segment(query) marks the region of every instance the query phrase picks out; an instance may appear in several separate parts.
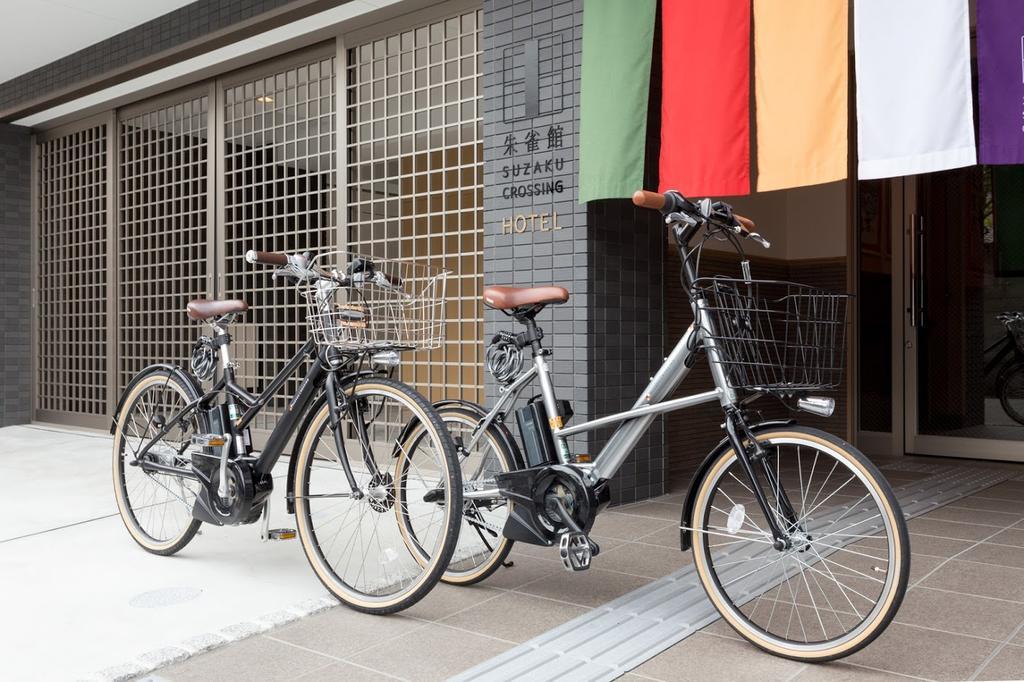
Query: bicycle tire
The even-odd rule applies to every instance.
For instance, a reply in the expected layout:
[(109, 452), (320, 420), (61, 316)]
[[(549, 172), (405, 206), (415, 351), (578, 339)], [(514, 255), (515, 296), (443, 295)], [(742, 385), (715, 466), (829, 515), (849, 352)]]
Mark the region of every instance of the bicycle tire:
[[(1017, 423), (1024, 425), (1024, 363), (1014, 362), (1000, 371), (997, 380), (997, 391), (1001, 406), (1006, 414)], [(1018, 400), (1022, 403), (1016, 406), (1010, 400)]]
[[(346, 581), (347, 564), (341, 575), (325, 554), (331, 550), (321, 546), (314, 525), (310, 491), (311, 472), (316, 455), (316, 446), (329, 426), (329, 406), (325, 401), (314, 416), (305, 437), (299, 446), (294, 485), (298, 534), (307, 558), (316, 575), (330, 592), (349, 607), (362, 612), (383, 615), (404, 610), (419, 601), (436, 585), (448, 564), (458, 540), (460, 516), (455, 510), (462, 507), (462, 486), (455, 446), (436, 411), (423, 396), (404, 383), (392, 379), (375, 378), (361, 380), (346, 390), (349, 400), (356, 400), (373, 396), (388, 396), (397, 398), (416, 415), (440, 450), (440, 459), (446, 492), (444, 502), (436, 506), (444, 511), (440, 527), (441, 541), (421, 571), (408, 586), (389, 594), (372, 594)], [(375, 511), (380, 515), (377, 521), (393, 509), (384, 500)], [(393, 547), (380, 548), (386, 557), (395, 554)], [(366, 495), (361, 502), (369, 506), (373, 495)], [(398, 517), (397, 509), (392, 516)]]
[[(447, 584), (467, 586), (479, 583), (491, 576), (503, 565), (515, 542), (498, 531), (496, 538), (489, 539), (484, 535), (491, 532), (487, 528), (481, 529), (480, 521), (503, 528), (512, 504), (508, 502), (502, 505), (506, 511), (505, 515), (497, 514), (485, 519), (480, 518), (479, 505), (467, 500), (463, 504), (463, 517), (458, 542), (451, 562), (440, 580)], [(493, 422), (480, 438), (485, 439), (493, 458), (484, 455), (486, 461), (491, 460), (495, 466), (488, 467), (485, 477), (489, 477), (496, 473), (504, 473), (515, 469), (517, 460), (508, 443), (506, 436)], [(481, 417), (478, 413), (463, 406), (455, 405), (445, 405), (436, 409), (451, 434), (454, 427), (461, 435), (481, 422)], [(471, 483), (482, 464), (474, 455), (461, 452), (460, 465), (464, 485)], [(396, 468), (401, 471), (407, 465), (404, 452)], [(481, 544), (487, 551), (475, 550)], [(480, 562), (473, 561), (474, 557), (483, 557)], [(467, 478), (467, 467), (473, 470)]]
[[(807, 511), (807, 496), (801, 491), (800, 521), (805, 537), (784, 550), (772, 546), (772, 538), (743, 509), (742, 503), (734, 502), (727, 516), (715, 500), (728, 504), (732, 497), (725, 490), (727, 472), (738, 482), (737, 492), (747, 485), (728, 469), (739, 461), (731, 448), (716, 457), (698, 486), (690, 531), (695, 565), (702, 584), (714, 606), (735, 631), (760, 649), (785, 658), (809, 662), (822, 662), (845, 657), (865, 647), (883, 631), (893, 619), (906, 592), (910, 563), (910, 544), (906, 522), (889, 484), (873, 464), (850, 444), (816, 429), (791, 426), (758, 433), (755, 438), (770, 452), (774, 451), (781, 471), (782, 446), (796, 446), (801, 489), (808, 469), (800, 456), (801, 446), (816, 453), (806, 485), (814, 486), (819, 453), (827, 453), (837, 459)], [(846, 507), (839, 506), (843, 498), (836, 489), (817, 502), (840, 462), (849, 469), (850, 479), (863, 483), (868, 494)], [(832, 638), (815, 597), (812, 582), (816, 585), (841, 629), (847, 621), (853, 625)], [(883, 530), (872, 533), (854, 534), (828, 530), (824, 523), (846, 523), (851, 529), (871, 528), (871, 510), (876, 507)], [(852, 561), (886, 562), (884, 570), (879, 565), (860, 571), (834, 559), (840, 551), (861, 557)], [(857, 585), (881, 583), (877, 597), (870, 597), (838, 582), (837, 573)], [(821, 628), (821, 638), (813, 641), (800, 614), (811, 607)], [(789, 611), (784, 636), (770, 630), (779, 604)], [(838, 589), (826, 583), (841, 606), (836, 610), (821, 583), (830, 573)], [(874, 604), (863, 618), (852, 597), (856, 594)], [(796, 613), (805, 642), (789, 639)], [(887, 552), (884, 558), (872, 553), (883, 550), (858, 546), (882, 540)], [(730, 544), (734, 546), (718, 554), (731, 560), (719, 562), (712, 558), (715, 549)], [(839, 512), (817, 511), (832, 497)], [(792, 576), (785, 559), (802, 552), (808, 561), (795, 556)], [(777, 571), (781, 561), (781, 580), (765, 575), (767, 567)], [(761, 544), (761, 548), (734, 547), (747, 541)], [(765, 595), (769, 595), (759, 621), (757, 615)], [(752, 588), (750, 583), (760, 579), (765, 587)], [(792, 457), (787, 457), (786, 465), (792, 478)], [(885, 580), (870, 573), (885, 570)], [(849, 608), (839, 600), (839, 594), (846, 598)], [(808, 617), (813, 633), (817, 624)], [(727, 543), (716, 540), (725, 534)], [(733, 515), (741, 519), (737, 528)], [(725, 588), (737, 584), (731, 593)]]
[[(125, 468), (126, 453), (122, 452), (129, 437), (128, 419), (148, 391), (172, 389), (184, 398), (182, 405), (200, 397), (193, 384), (182, 380), (175, 371), (164, 367), (145, 368), (128, 386), (115, 421), (112, 468), (115, 498), (122, 521), (132, 538), (144, 549), (154, 554), (165, 556), (173, 555), (186, 546), (195, 536), (202, 523), (194, 518), (182, 528), (181, 532), (162, 540), (154, 536), (144, 528), (139, 512), (139, 505), (133, 505), (127, 479), (131, 471), (142, 472), (136, 467)], [(197, 431), (204, 433), (209, 430), (205, 414), (198, 412), (194, 416)], [(167, 505), (171, 501), (165, 500), (162, 504)]]

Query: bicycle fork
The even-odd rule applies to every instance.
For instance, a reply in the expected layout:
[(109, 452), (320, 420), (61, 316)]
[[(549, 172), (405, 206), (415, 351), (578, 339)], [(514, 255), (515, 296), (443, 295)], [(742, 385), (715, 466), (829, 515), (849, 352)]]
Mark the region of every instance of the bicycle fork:
[(348, 411), (353, 423), (367, 469), (371, 475), (371, 481), (376, 479), (379, 475), (375, 460), (370, 449), (368, 436), (364, 419), (357, 400), (349, 398), (342, 392), (342, 401), (338, 400), (335, 377), (333, 373), (329, 373), (325, 383), (325, 388), (329, 411), (329, 419), (335, 445), (342, 468), (352, 491), (352, 496), (358, 500), (364, 495), (356, 480), (349, 461), (342, 431), (343, 427), (340, 417), (343, 411)]
[[(777, 475), (767, 460), (767, 452), (750, 431), (738, 410), (733, 409), (726, 412), (725, 429), (729, 440), (751, 484), (751, 491), (762, 511), (772, 534), (774, 548), (780, 551), (792, 547), (791, 532), (799, 530), (799, 519)], [(759, 464), (769, 488), (774, 494), (777, 507), (772, 507), (765, 494), (754, 464)], [(789, 528), (783, 528), (779, 521), (784, 521)]]

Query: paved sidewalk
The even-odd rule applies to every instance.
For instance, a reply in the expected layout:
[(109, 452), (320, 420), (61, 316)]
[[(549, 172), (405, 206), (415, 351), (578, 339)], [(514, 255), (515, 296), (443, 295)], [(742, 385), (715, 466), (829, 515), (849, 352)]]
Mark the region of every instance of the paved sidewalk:
[[(21, 426), (0, 429), (0, 575), (3, 587), (0, 680), (67, 680), (141, 672), (191, 652), (236, 639), (334, 603), (312, 572), (298, 542), (262, 543), (257, 525), (240, 528), (205, 527), (186, 549), (171, 558), (151, 555), (136, 545), (124, 528), (114, 503), (111, 473), (111, 437), (95, 432), (79, 433), (53, 428)], [(291, 524), (284, 512), (282, 484), (274, 494), (274, 525)]]
[[(604, 549), (588, 573), (566, 574), (550, 550), (520, 545), (513, 553), (514, 566), (500, 571), (482, 585), (468, 588), (437, 587), (422, 603), (400, 615), (384, 618), (367, 616), (339, 607), (156, 672), (151, 679), (172, 680), (376, 679), (439, 680), (469, 668), (570, 619), (682, 567), (691, 557), (678, 550), (678, 516), (682, 495), (676, 494), (606, 512), (598, 519), (594, 533)], [(640, 666), (622, 679), (790, 680), (891, 679), (900, 676), (922, 679), (1016, 679), (1024, 675), (1024, 480), (1004, 483), (910, 521), (913, 554), (910, 590), (894, 624), (871, 646), (842, 662), (810, 666), (760, 653), (718, 621)], [(887, 469), (886, 475), (896, 484), (913, 480), (922, 474)]]

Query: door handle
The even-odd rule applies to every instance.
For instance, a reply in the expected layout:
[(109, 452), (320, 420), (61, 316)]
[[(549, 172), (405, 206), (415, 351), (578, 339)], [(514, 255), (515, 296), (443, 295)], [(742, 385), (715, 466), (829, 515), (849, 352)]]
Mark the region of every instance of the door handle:
[(917, 274), (915, 285), (917, 288), (915, 316), (917, 316), (917, 327), (924, 328), (926, 324), (926, 282), (924, 270), (926, 245), (924, 227), (924, 215), (918, 215), (915, 238), (917, 245), (915, 249), (915, 253), (918, 261), (916, 268)]
[(924, 260), (924, 215), (912, 214), (911, 219), (911, 237), (910, 241), (911, 253), (911, 264), (910, 305), (907, 310), (910, 315), (910, 323), (912, 327), (923, 328), (925, 324), (925, 283), (923, 270)]

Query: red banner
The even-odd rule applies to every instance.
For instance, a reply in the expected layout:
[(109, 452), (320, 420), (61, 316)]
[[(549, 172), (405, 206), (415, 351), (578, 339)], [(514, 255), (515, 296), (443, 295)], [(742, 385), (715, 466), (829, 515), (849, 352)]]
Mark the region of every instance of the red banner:
[(662, 0), (662, 106), (660, 172), (660, 190), (676, 189), (689, 196), (748, 194), (750, 189), (750, 133), (749, 129), (750, 67), (750, 0)]

